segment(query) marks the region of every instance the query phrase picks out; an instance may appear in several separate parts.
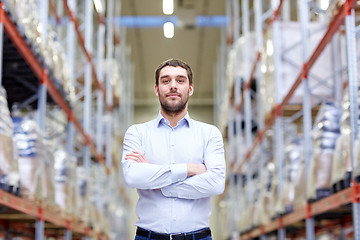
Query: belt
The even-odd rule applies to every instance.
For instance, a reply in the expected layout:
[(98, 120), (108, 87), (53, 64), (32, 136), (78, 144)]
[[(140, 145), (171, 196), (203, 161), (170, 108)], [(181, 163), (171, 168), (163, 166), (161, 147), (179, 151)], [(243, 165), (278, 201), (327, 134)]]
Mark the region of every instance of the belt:
[(211, 236), (211, 230), (208, 228), (192, 232), (175, 234), (164, 234), (146, 230), (138, 227), (136, 233), (136, 235), (144, 237), (149, 237), (150, 235), (150, 239), (159, 240), (193, 240), (193, 236), (194, 234), (195, 240), (206, 238), (206, 237)]

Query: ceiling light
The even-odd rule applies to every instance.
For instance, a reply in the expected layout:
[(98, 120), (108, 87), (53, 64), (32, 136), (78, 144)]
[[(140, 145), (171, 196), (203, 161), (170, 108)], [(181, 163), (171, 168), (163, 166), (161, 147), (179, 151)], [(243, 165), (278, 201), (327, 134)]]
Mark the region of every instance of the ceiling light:
[(104, 12), (103, 11), (103, 5), (101, 0), (93, 0), (94, 2), (95, 7), (97, 12), (100, 13)]
[(329, 6), (329, 0), (321, 0), (320, 3), (320, 5), (321, 9), (326, 10)]
[(174, 10), (174, 0), (163, 0), (163, 13), (167, 15), (169, 15), (173, 14)]
[(167, 22), (166, 23), (165, 22), (163, 26), (164, 36), (167, 38), (173, 38), (174, 34), (174, 24), (171, 22)]

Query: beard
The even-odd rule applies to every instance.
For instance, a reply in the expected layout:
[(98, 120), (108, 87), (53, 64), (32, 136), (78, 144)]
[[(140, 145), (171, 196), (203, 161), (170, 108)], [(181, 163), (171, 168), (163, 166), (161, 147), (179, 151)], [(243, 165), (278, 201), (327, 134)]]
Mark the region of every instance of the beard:
[(160, 103), (161, 107), (166, 114), (177, 114), (182, 112), (186, 107), (188, 100), (189, 95), (188, 97), (187, 95), (185, 99), (183, 99), (181, 95), (180, 101), (175, 104), (172, 104), (171, 101), (167, 101), (166, 98), (163, 99), (159, 96)]

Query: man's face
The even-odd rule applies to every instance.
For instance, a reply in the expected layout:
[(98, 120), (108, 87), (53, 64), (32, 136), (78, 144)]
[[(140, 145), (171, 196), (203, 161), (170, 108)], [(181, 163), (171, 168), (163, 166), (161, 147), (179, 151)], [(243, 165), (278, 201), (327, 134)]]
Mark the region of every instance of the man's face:
[(159, 84), (155, 86), (155, 92), (159, 99), (162, 108), (165, 112), (170, 113), (179, 113), (184, 110), (187, 106), (188, 99), (193, 93), (193, 84), (190, 85), (186, 70), (184, 68), (180, 67), (167, 66), (160, 70), (159, 79)]

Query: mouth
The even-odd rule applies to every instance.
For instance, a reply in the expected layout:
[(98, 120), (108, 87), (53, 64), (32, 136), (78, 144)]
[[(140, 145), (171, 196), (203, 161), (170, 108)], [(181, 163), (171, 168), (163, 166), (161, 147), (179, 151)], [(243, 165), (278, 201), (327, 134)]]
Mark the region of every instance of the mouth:
[(170, 93), (166, 95), (166, 97), (173, 98), (180, 97), (180, 94), (176, 93)]

